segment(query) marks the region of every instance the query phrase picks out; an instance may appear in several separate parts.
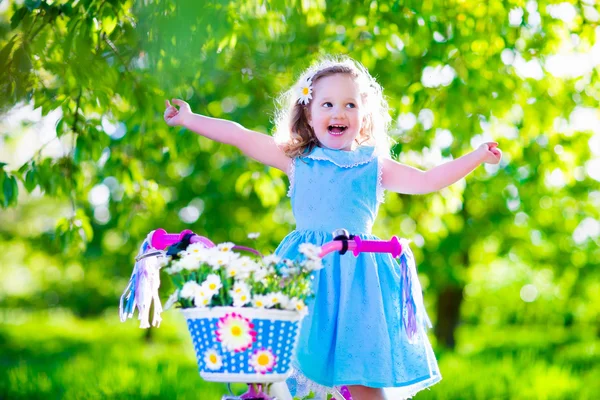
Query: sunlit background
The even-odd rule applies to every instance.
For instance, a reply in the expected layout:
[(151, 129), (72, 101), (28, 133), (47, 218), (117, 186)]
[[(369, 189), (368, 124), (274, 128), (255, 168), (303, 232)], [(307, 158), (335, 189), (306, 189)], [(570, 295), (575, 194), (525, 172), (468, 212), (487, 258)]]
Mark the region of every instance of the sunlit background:
[[(188, 398), (219, 399), (226, 387), (200, 380), (185, 324), (177, 311), (166, 312), (162, 328), (141, 332), (135, 322), (119, 323), (115, 306), (131, 272), (135, 253), (149, 231), (161, 227), (175, 233), (189, 228), (214, 240), (257, 246), (267, 253), (294, 227), (285, 175), (243, 158), (239, 152), (163, 123), (164, 98), (184, 98), (195, 112), (233, 120), (264, 133), (272, 133), (276, 99), (312, 61), (325, 54), (348, 54), (364, 64), (382, 85), (392, 109), (393, 158), (426, 170), (470, 151), (484, 141), (496, 140), (505, 154), (500, 165), (484, 165), (453, 186), (423, 197), (387, 194), (374, 230), (380, 237), (401, 236), (412, 239), (428, 309), (435, 325), (431, 332), (444, 379), (417, 399), (552, 399), (596, 399), (600, 390), (600, 155), (600, 6), (593, 0), (573, 2), (537, 1), (263, 1), (47, 1), (0, 1), (0, 344), (0, 398)], [(256, 243), (247, 240), (247, 232), (262, 232)], [(164, 278), (161, 293), (169, 293), (170, 283)]]

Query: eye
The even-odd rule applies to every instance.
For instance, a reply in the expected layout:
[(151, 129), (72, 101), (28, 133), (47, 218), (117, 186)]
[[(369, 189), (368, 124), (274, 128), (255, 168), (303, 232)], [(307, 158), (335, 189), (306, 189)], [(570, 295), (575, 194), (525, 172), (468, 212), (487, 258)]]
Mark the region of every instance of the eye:
[(345, 106), (348, 108), (356, 108), (356, 105), (353, 103), (349, 103)]
[(323, 107), (329, 108), (332, 107), (332, 103), (330, 102), (325, 102), (324, 104), (323, 102)]

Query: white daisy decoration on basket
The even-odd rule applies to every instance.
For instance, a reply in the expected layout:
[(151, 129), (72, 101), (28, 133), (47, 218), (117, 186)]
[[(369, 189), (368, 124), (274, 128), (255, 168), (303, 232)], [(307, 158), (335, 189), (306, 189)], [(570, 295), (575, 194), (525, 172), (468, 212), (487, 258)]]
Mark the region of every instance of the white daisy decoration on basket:
[(313, 92), (312, 83), (312, 77), (308, 77), (305, 81), (301, 82), (298, 88), (298, 103), (303, 105), (307, 105), (312, 98), (312, 90)]
[(237, 313), (231, 313), (226, 315), (218, 320), (216, 333), (217, 341), (221, 342), (222, 346), (229, 351), (240, 352), (244, 351), (251, 347), (256, 340), (256, 331), (253, 330), (254, 326), (250, 321), (250, 320)]
[(276, 364), (276, 357), (270, 350), (266, 349), (259, 349), (254, 352), (250, 358), (249, 364), (256, 372), (264, 374), (272, 371)]
[(205, 352), (204, 357), (204, 361), (205, 363), (207, 368), (211, 370), (218, 370), (222, 367), (223, 361), (222, 363), (222, 358), (218, 351), (214, 349), (209, 349)]

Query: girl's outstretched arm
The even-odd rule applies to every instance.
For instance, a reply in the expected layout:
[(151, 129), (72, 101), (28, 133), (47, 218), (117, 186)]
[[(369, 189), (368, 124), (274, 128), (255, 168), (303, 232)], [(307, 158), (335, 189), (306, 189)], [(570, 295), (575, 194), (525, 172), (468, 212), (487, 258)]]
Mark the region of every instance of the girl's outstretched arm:
[(173, 98), (173, 102), (179, 109), (171, 105), (169, 101), (165, 101), (166, 109), (164, 115), (165, 122), (171, 126), (182, 126), (203, 136), (222, 143), (233, 145), (242, 151), (245, 155), (265, 164), (281, 170), (287, 174), (291, 161), (277, 145), (271, 136), (247, 129), (235, 122), (213, 118), (193, 113), (185, 101)]
[(470, 153), (457, 159), (435, 167), (427, 171), (423, 171), (397, 162), (390, 159), (383, 159), (382, 172), (382, 184), (385, 189), (399, 193), (408, 194), (424, 194), (434, 192), (453, 184), (467, 175), (478, 166), (483, 163), (498, 164), (500, 161), (502, 153), (495, 142), (489, 142), (483, 144), (478, 148)]

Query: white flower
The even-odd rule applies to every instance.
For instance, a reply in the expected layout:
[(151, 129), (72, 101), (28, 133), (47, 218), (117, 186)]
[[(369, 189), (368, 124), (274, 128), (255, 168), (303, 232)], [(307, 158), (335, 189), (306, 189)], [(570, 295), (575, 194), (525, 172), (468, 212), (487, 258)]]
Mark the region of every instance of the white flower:
[(214, 349), (209, 349), (205, 352), (204, 357), (204, 361), (205, 363), (207, 368), (211, 370), (217, 370), (221, 368), (222, 366), (222, 358), (220, 354)]
[(273, 265), (279, 263), (281, 260), (282, 259), (278, 256), (274, 254), (266, 256), (263, 258), (263, 262), (267, 265)]
[(209, 249), (202, 243), (199, 242), (190, 244), (187, 248), (186, 251), (190, 257), (196, 260), (201, 263), (206, 262), (207, 258), (210, 253), (210, 249)]
[(180, 272), (183, 270), (183, 266), (182, 265), (181, 260), (175, 260), (171, 262), (170, 267), (166, 268), (165, 271), (166, 272), (169, 274), (175, 274)]
[(230, 291), (230, 295), (232, 296), (233, 300), (233, 306), (236, 307), (242, 307), (250, 302), (251, 302), (252, 299), (249, 291), (243, 291), (239, 293), (236, 293), (232, 291)]
[(217, 250), (218, 250), (222, 252), (229, 252), (234, 249), (232, 248), (236, 245), (234, 243), (230, 242), (227, 242), (219, 244), (216, 246)]
[(313, 92), (312, 83), (312, 77), (308, 77), (307, 79), (299, 84), (297, 89), (298, 103), (300, 104), (307, 105), (312, 98), (312, 90)]
[(284, 259), (283, 262), (287, 267), (291, 267), (295, 264), (294, 263), (292, 260), (288, 259)]
[(266, 296), (266, 304), (267, 308), (272, 308), (278, 305), (279, 305), (283, 308), (285, 308), (286, 307), (288, 302), (289, 302), (289, 298), (287, 296), (280, 292), (274, 292), (276, 293), (271, 293), (267, 295)]
[(257, 239), (260, 235), (259, 231), (254, 233), (249, 233), (247, 237), (250, 239)]
[(269, 272), (270, 271), (266, 268), (261, 267), (259, 268), (253, 272), (253, 279), (258, 282), (258, 281), (262, 281), (268, 274)]
[(232, 291), (233, 293), (238, 294), (245, 292), (250, 292), (250, 286), (246, 283), (241, 281), (237, 281), (236, 283), (235, 281)]
[(252, 299), (249, 285), (244, 282), (238, 281), (234, 283), (233, 289), (229, 293), (234, 301), (234, 307), (241, 307), (249, 303)]
[(179, 260), (179, 264), (182, 269), (189, 270), (191, 271), (196, 270), (200, 267), (200, 263), (197, 258), (193, 256), (188, 253), (184, 257)]
[(201, 290), (201, 286), (197, 283), (194, 281), (187, 281), (183, 286), (180, 292), (180, 297), (183, 298), (189, 299), (195, 297), (197, 293)]
[(323, 268), (323, 263), (322, 265), (321, 259), (309, 259), (302, 263), (302, 265), (306, 270), (311, 271), (319, 270)]
[(226, 252), (217, 250), (211, 253), (206, 261), (214, 268), (212, 269), (217, 269), (222, 268), (226, 266), (233, 260), (237, 259), (239, 256), (232, 252)]
[(194, 305), (201, 308), (209, 306), (212, 298), (212, 295), (211, 295), (204, 292), (202, 293), (198, 293), (198, 295), (194, 297)]
[(249, 257), (245, 256), (242, 256), (237, 259), (231, 262), (235, 265), (237, 266), (241, 269), (246, 271), (251, 272), (255, 270), (260, 266)]
[(304, 254), (307, 258), (312, 260), (320, 258), (319, 257), (320, 252), (321, 254), (321, 248), (318, 246), (314, 245), (310, 243), (304, 243), (299, 246), (299, 249), (300, 253)]
[(265, 308), (267, 305), (267, 300), (266, 296), (262, 295), (255, 295), (252, 300), (252, 303), (254, 307), (259, 308)]
[(303, 316), (309, 313), (306, 305), (303, 301), (295, 297), (290, 300), (285, 308), (285, 309), (289, 310), (293, 310), (299, 312)]
[(232, 261), (227, 267), (226, 272), (229, 277), (233, 277), (237, 279), (248, 279), (253, 271), (259, 268), (259, 265), (250, 258), (245, 256), (242, 256), (237, 259)]
[(208, 275), (206, 280), (202, 283), (201, 287), (206, 287), (206, 288), (212, 296), (213, 295), (219, 291), (219, 290), (222, 286), (221, 278), (216, 274), (211, 274), (209, 275)]
[(226, 268), (226, 276), (230, 278), (240, 279), (239, 274), (240, 276), (240, 269), (235, 265), (228, 265)]

